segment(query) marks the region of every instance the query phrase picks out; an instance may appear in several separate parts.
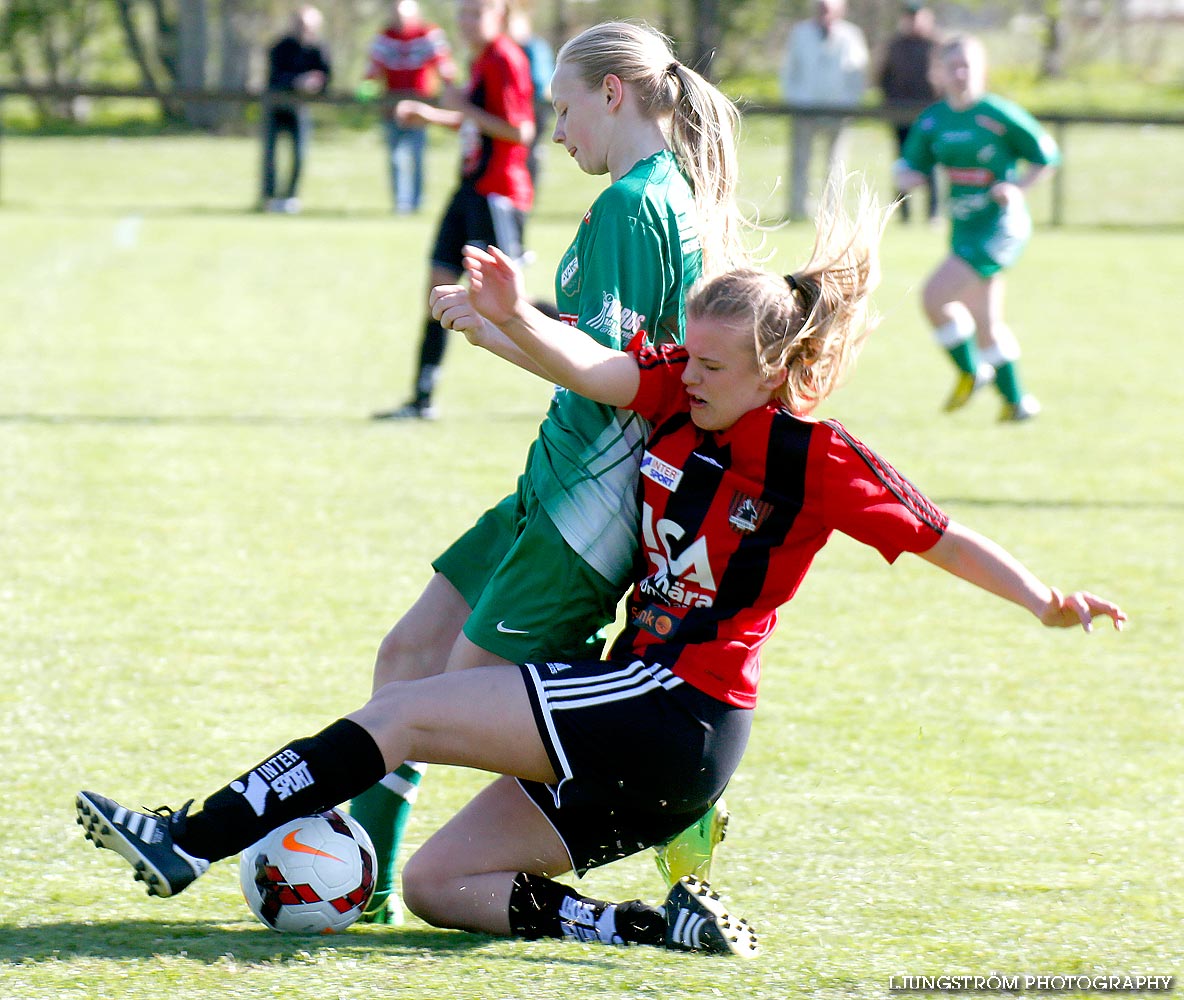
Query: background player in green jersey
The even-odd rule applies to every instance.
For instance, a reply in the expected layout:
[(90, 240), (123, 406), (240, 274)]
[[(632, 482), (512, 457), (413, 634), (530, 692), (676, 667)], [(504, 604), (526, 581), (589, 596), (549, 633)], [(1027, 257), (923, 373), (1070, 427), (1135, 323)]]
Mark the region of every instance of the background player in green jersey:
[(1016, 338), (1003, 319), (1004, 284), (1001, 272), (1016, 262), (1032, 231), (1024, 191), (1059, 165), (1061, 155), (1052, 137), (1023, 108), (986, 91), (986, 56), (981, 42), (971, 36), (957, 36), (940, 47), (936, 68), (945, 99), (927, 108), (911, 129), (895, 171), (899, 190), (906, 191), (924, 183), (935, 166), (945, 166), (950, 184), (951, 253), (927, 279), (922, 303), (938, 339), (958, 368), (958, 379), (945, 407), (948, 412), (963, 407), (977, 387), (993, 379), (1004, 401), (1002, 420), (1025, 420), (1040, 412), (1037, 400), (1023, 390), (1017, 365), (1020, 352)]
[[(587, 174), (608, 175), (612, 182), (589, 209), (556, 272), (556, 299), (563, 319), (602, 344), (620, 350), (640, 335), (650, 343), (683, 339), (685, 295), (703, 273), (713, 274), (744, 262), (740, 214), (735, 204), (737, 113), (719, 90), (674, 58), (667, 39), (642, 24), (611, 22), (589, 28), (561, 47), (551, 88), (556, 117), (553, 137)], [(482, 664), (599, 655), (598, 633), (612, 621), (629, 576), (637, 535), (636, 478), (645, 428), (637, 417), (557, 389), (516, 490), (487, 512), (432, 565), (436, 571), (419, 599), (386, 636), (378, 652), (374, 686)], [(374, 920), (395, 922), (399, 900), (392, 895), (395, 857), (423, 769), (410, 760), (351, 803), (351, 812), (366, 826), (380, 854)], [(704, 834), (709, 848), (718, 828), (709, 815), (691, 834)], [(522, 352), (502, 336), (502, 350), (512, 359)]]

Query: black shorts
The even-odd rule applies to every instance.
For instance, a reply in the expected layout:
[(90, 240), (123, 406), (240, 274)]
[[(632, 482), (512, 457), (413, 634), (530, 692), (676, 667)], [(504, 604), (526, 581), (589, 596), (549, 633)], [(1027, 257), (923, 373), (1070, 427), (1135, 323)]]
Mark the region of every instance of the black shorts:
[(665, 842), (698, 820), (721, 794), (739, 764), (749, 736), (753, 711), (732, 706), (706, 695), (662, 667), (638, 661), (585, 661), (570, 663), (536, 663), (521, 666), (539, 730), (560, 782), (554, 785), (520, 780), (521, 786), (558, 831), (577, 874)]
[(470, 184), (462, 184), (453, 196), (441, 221), (431, 259), (432, 263), (461, 275), (463, 268), (462, 248), (469, 243), (483, 248), (493, 244), (513, 260), (519, 260), (523, 254), (523, 235), (526, 213), (516, 207), (507, 196), (494, 194), (481, 195)]

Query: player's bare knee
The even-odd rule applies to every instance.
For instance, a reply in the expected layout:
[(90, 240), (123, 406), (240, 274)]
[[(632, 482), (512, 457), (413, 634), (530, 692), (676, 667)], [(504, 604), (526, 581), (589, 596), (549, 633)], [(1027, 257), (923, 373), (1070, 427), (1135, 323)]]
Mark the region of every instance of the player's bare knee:
[(364, 728), (372, 737), (382, 754), (387, 770), (392, 770), (405, 760), (418, 758), (414, 754), (415, 747), (424, 742), (420, 737), (423, 729), (418, 723), (418, 709), (414, 699), (407, 696), (412, 685), (407, 682), (389, 682), (375, 691), (365, 705), (349, 714), (347, 718)]
[(377, 692), (381, 687), (390, 682), (415, 679), (440, 672), (444, 665), (444, 657), (433, 643), (425, 641), (421, 634), (401, 621), (389, 631), (380, 644), (375, 661), (373, 690)]
[(986, 343), (983, 348), (993, 348), (995, 353), (1004, 361), (1013, 361), (1018, 359), (1020, 355), (1020, 349), (1018, 341), (1010, 327), (1004, 321), (998, 320), (990, 324)]
[(405, 665), (405, 649), (402, 639), (397, 634), (398, 626), (394, 626), (383, 638), (377, 652), (373, 678), (373, 691), (377, 692), (386, 684), (400, 679), (401, 670)]
[(455, 892), (455, 871), (442, 869), (431, 853), (420, 850), (407, 861), (402, 870), (401, 887), (404, 906), (417, 917), (433, 926), (447, 926), (442, 899), (450, 888)]
[(930, 280), (924, 285), (921, 295), (921, 302), (923, 310), (931, 321), (936, 322), (945, 318), (945, 307), (951, 302), (951, 296), (944, 282), (937, 280)]

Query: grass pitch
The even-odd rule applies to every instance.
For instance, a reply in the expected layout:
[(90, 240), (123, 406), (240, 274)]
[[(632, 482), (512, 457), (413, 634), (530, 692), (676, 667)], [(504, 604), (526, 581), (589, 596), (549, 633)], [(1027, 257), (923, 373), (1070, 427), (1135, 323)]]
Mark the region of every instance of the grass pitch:
[[(753, 745), (727, 796), (735, 817), (715, 878), (731, 905), (759, 928), (764, 955), (751, 964), (551, 942), (526, 944), (434, 930), (412, 920), (405, 929), (358, 928), (334, 938), (281, 937), (255, 924), (239, 896), (234, 864), (222, 864), (178, 901), (147, 899), (119, 858), (88, 846), (73, 821), (72, 793), (85, 786), (151, 806), (204, 794), (292, 736), (313, 731), (365, 699), (375, 644), (428, 578), (428, 560), (513, 484), (549, 389), (459, 341), (449, 349), (438, 424), (373, 425), (367, 413), (405, 398), (418, 339), (427, 243), (454, 172), (451, 149), (433, 147), (432, 205), (421, 219), (389, 216), (377, 137), (323, 134), (314, 143), (301, 217), (249, 213), (257, 149), (242, 139), (6, 139), (0, 241), (0, 760), (0, 996), (17, 998), (186, 997), (831, 997), (888, 995), (892, 976), (1007, 973), (1181, 974), (1182, 649), (1182, 403), (1176, 327), (1184, 249), (1172, 227), (1041, 229), (1009, 283), (1009, 315), (1024, 348), (1024, 375), (1046, 410), (1031, 426), (998, 426), (988, 392), (950, 418), (938, 414), (952, 375), (919, 316), (918, 287), (945, 247), (941, 231), (893, 224), (884, 243), (883, 321), (851, 381), (826, 407), (951, 512), (1005, 544), (1055, 586), (1090, 588), (1119, 600), (1133, 617), (1126, 634), (1045, 631), (1023, 613), (905, 556), (890, 569), (870, 550), (839, 537), (825, 550), (768, 648)], [(539, 260), (527, 277), (538, 294), (599, 184), (553, 154), (529, 235)], [(436, 767), (425, 782), (410, 836), (420, 841), (484, 782), (482, 775)], [(658, 898), (663, 891), (650, 860), (639, 857), (591, 874), (587, 891), (610, 898)], [(768, 204), (781, 151), (755, 137), (746, 157), (748, 196)], [(809, 229), (792, 225), (769, 235), (774, 266), (790, 268), (808, 251)]]

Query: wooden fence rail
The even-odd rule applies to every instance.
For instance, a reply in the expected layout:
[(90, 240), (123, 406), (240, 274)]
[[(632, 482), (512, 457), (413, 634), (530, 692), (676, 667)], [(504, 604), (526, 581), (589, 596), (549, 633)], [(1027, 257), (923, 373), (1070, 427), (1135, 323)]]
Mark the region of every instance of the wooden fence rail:
[[(5, 97), (25, 97), (67, 102), (81, 97), (107, 99), (148, 99), (170, 106), (190, 104), (264, 104), (278, 95), (258, 91), (209, 89), (176, 89), (167, 91), (95, 85), (77, 86), (19, 86), (0, 82), (0, 140), (3, 136), (3, 101)], [(1036, 112), (1035, 117), (1051, 129), (1062, 151), (1066, 152), (1069, 127), (1074, 126), (1145, 126), (1184, 127), (1184, 114), (1103, 113), (1064, 111)], [(330, 93), (319, 95), (299, 95), (284, 93), (283, 99), (312, 104), (369, 109), (376, 114), (407, 94), (389, 93), (377, 100), (364, 101), (352, 94)], [(740, 101), (743, 116), (784, 118), (805, 117), (833, 117), (837, 111), (829, 107), (784, 104), (770, 105)], [(893, 123), (912, 120), (923, 107), (891, 106), (859, 106), (842, 112), (843, 117)], [(1063, 225), (1065, 212), (1065, 164), (1053, 176), (1051, 222), (1055, 226)]]

